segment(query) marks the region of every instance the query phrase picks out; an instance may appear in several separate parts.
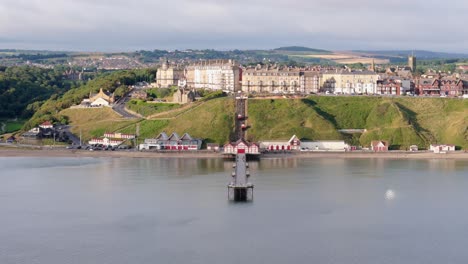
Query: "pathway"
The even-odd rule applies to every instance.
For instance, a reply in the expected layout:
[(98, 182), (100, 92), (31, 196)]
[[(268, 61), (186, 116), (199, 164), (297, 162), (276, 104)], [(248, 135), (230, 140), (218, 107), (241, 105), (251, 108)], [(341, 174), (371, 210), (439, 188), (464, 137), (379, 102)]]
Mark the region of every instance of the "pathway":
[[(153, 120), (168, 120), (176, 118), (183, 114), (189, 113), (190, 112), (204, 104), (206, 102), (201, 102), (199, 103), (195, 103), (195, 105), (191, 104), (186, 104), (186, 106), (167, 111), (154, 114), (147, 117), (146, 118), (146, 119)], [(171, 115), (172, 113), (176, 113), (172, 116)]]
[(138, 116), (138, 114), (127, 111), (126, 107), (126, 103), (129, 101), (130, 97), (130, 94), (134, 91), (132, 90), (131, 90), (125, 94), (118, 100), (117, 100), (112, 108), (114, 111), (123, 117), (129, 119), (137, 119), (142, 117), (140, 116)]

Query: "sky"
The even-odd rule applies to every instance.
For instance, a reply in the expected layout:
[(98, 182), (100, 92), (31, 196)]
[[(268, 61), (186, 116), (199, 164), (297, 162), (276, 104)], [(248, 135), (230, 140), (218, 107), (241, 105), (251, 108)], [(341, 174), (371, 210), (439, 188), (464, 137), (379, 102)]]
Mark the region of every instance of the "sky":
[(269, 49), (285, 46), (303, 46), (331, 50), (425, 50), (468, 53), (468, 28), (464, 20), (468, 10), (468, 1), (464, 0), (390, 0), (386, 1), (364, 0), (184, 0), (0, 0), (0, 48), (84, 51), (126, 51), (164, 49), (216, 49), (220, 50), (243, 49)]

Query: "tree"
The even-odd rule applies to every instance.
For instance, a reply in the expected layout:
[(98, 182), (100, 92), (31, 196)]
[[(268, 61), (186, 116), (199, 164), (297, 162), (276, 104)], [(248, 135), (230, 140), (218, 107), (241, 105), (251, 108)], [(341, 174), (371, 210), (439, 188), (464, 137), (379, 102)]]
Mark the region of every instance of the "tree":
[(114, 94), (117, 97), (123, 97), (129, 90), (128, 86), (124, 85), (121, 85), (115, 89)]

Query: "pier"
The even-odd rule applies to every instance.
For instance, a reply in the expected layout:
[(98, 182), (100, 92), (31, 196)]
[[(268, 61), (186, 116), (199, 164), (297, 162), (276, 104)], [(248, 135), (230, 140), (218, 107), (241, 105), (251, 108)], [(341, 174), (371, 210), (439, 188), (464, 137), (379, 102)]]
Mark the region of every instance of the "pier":
[(241, 148), (236, 156), (235, 162), (233, 166), (234, 171), (232, 173), (232, 182), (228, 186), (228, 199), (235, 201), (244, 201), (253, 200), (253, 191), (254, 185), (249, 182), (250, 173), (248, 170), (248, 165), (245, 152)]
[(232, 180), (228, 185), (228, 199), (237, 202), (249, 201), (253, 200), (253, 191), (254, 185), (249, 182), (250, 173), (248, 170), (249, 167), (247, 161), (247, 153), (249, 153), (249, 148), (250, 144), (245, 140), (246, 132), (248, 128), (246, 121), (247, 121), (247, 98), (240, 93), (236, 98), (235, 129), (238, 142), (243, 144), (237, 144), (235, 150), (235, 161), (233, 165)]

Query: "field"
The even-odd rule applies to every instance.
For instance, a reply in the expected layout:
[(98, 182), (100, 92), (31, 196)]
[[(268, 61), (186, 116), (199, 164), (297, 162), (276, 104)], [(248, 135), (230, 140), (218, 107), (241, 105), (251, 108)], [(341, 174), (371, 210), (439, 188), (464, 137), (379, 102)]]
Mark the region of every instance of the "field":
[(374, 64), (388, 64), (390, 60), (386, 59), (372, 58), (370, 56), (348, 52), (335, 52), (331, 54), (312, 54), (292, 55), (289, 56), (293, 57), (298, 57), (313, 58), (330, 60), (337, 63), (342, 64), (353, 64), (358, 63), (367, 64), (371, 64), (374, 59)]
[(0, 120), (0, 134), (10, 133), (15, 132), (21, 129), (25, 122), (24, 120)]

